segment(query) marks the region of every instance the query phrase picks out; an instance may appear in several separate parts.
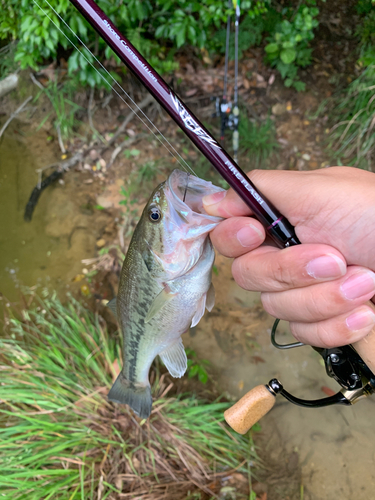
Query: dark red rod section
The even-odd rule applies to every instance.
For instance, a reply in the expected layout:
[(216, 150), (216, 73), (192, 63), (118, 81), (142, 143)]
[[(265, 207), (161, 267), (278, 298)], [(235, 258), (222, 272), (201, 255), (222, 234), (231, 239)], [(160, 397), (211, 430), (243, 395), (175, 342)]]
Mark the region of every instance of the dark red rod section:
[(252, 182), (195, 116), (182, 102), (162, 78), (148, 63), (128, 40), (117, 29), (93, 0), (69, 0), (79, 10), (89, 23), (93, 27), (125, 64), (142, 82), (148, 90), (197, 147), (213, 165), (227, 182), (251, 209), (253, 213), (264, 226), (271, 237), (280, 247), (286, 247), (300, 243), (295, 233), (294, 228), (284, 216), (260, 193)]

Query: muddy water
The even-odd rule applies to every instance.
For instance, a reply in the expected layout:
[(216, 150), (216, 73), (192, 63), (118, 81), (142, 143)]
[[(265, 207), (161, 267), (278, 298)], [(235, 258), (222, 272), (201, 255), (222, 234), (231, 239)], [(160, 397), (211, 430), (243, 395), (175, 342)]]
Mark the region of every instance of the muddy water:
[[(220, 386), (239, 398), (254, 386), (266, 383), (273, 377), (278, 377), (286, 389), (297, 396), (308, 399), (326, 397), (327, 386), (337, 392), (339, 386), (326, 376), (319, 355), (308, 346), (286, 351), (277, 350), (270, 344), (270, 331), (273, 321), (262, 309), (258, 294), (242, 291), (231, 278), (229, 261), (220, 256), (217, 260), (218, 274), (214, 279), (217, 300), (212, 314), (206, 316), (185, 342), (196, 351), (200, 357), (210, 360)], [(266, 454), (274, 462), (284, 462), (287, 458), (297, 453), (302, 472), (302, 483), (304, 487), (304, 500), (322, 500), (336, 498), (344, 500), (367, 500), (375, 498), (375, 439), (374, 424), (375, 398), (369, 398), (349, 408), (336, 406), (322, 409), (304, 409), (291, 404), (279, 396), (274, 408), (261, 422), (263, 436), (260, 440)], [(283, 343), (291, 341), (286, 324), (280, 323), (278, 342)], [(280, 487), (278, 499), (282, 500), (289, 497)], [(301, 498), (299, 490), (288, 498)]]
[(69, 289), (72, 281), (82, 268), (81, 260), (95, 256), (95, 237), (91, 228), (93, 224), (93, 213), (82, 208), (90, 194), (76, 192), (75, 184), (78, 173), (71, 172), (64, 184), (57, 184), (44, 191), (36, 208), (31, 222), (24, 222), (23, 217), (24, 209), (32, 189), (37, 181), (36, 169), (46, 166), (60, 160), (60, 153), (57, 147), (48, 143), (46, 131), (37, 132), (26, 125), (13, 121), (0, 142), (0, 198), (1, 202), (0, 219), (0, 292), (10, 300), (14, 301), (19, 299), (19, 285), (35, 286), (34, 285), (48, 286), (52, 289)]

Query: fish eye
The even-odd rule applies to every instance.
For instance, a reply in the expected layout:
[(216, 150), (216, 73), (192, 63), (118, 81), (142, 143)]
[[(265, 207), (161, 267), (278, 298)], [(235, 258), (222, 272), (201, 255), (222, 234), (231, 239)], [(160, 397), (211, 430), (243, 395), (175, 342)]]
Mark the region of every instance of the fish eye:
[(161, 212), (159, 208), (155, 207), (151, 207), (149, 210), (149, 219), (153, 222), (158, 222), (161, 218)]

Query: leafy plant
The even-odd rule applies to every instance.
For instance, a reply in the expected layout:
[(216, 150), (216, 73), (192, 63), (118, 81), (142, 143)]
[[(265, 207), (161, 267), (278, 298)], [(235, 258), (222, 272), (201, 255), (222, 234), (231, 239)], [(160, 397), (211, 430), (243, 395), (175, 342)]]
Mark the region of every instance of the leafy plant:
[(271, 154), (277, 150), (279, 146), (276, 137), (276, 133), (274, 123), (269, 117), (263, 122), (260, 123), (248, 120), (244, 117), (239, 121), (240, 149), (246, 152), (254, 169), (264, 164)]
[(136, 209), (132, 209), (132, 207), (136, 202), (137, 204), (137, 200), (132, 197), (133, 191), (134, 191), (134, 187), (130, 182), (127, 188), (125, 186), (121, 186), (120, 191), (120, 192), (123, 197), (123, 199), (118, 203), (121, 205), (125, 206), (127, 214), (128, 215), (133, 217), (137, 215), (137, 211)]
[(154, 181), (158, 171), (159, 166), (158, 168), (157, 162), (151, 160), (146, 162), (139, 167), (138, 171), (137, 182), (140, 184), (144, 182)]
[[(184, 399), (179, 397), (158, 399), (167, 387), (154, 371), (154, 411), (148, 421), (138, 422), (126, 406), (109, 403), (105, 397), (118, 370), (119, 349), (115, 345), (115, 337), (108, 334), (104, 320), (97, 314), (91, 314), (70, 296), (66, 307), (54, 296), (36, 299), (31, 308), (23, 310), (20, 318), (8, 309), (4, 334), (0, 341), (1, 354), (0, 415), (1, 468), (0, 483), (1, 498), (5, 500), (83, 500), (106, 499), (123, 492), (129, 499), (136, 490), (138, 500), (148, 499), (150, 490), (168, 500), (184, 500), (193, 494), (198, 499), (206, 498), (207, 492), (214, 497), (220, 488), (220, 473), (236, 468), (237, 473), (247, 474), (248, 464), (256, 458), (251, 438), (238, 435), (223, 426), (223, 411), (231, 404), (214, 402), (210, 404), (191, 396)], [(28, 292), (27, 302), (34, 300)]]
[(187, 374), (189, 378), (197, 377), (201, 383), (206, 384), (208, 380), (208, 373), (204, 367), (210, 364), (208, 360), (202, 359), (198, 359), (195, 351), (187, 347), (185, 350), (188, 359), (187, 364)]
[(17, 70), (17, 63), (15, 63), (14, 59), (16, 48), (16, 42), (11, 42), (0, 49), (0, 79), (5, 78), (8, 74), (13, 72)]
[(288, 87), (292, 86), (299, 91), (305, 89), (305, 84), (298, 79), (298, 67), (304, 67), (311, 63), (311, 50), (308, 46), (310, 41), (314, 38), (314, 34), (313, 30), (318, 26), (318, 22), (316, 18), (319, 12), (318, 8), (311, 6), (316, 1), (309, 1), (309, 5), (305, 4), (300, 5), (297, 11), (288, 19), (284, 19), (277, 25), (273, 34), (265, 48), (266, 54), (266, 58), (272, 66), (276, 67), (284, 80), (284, 84)]
[[(62, 139), (67, 139), (72, 135), (74, 130), (80, 123), (76, 117), (77, 112), (83, 108), (73, 101), (74, 98), (75, 86), (73, 82), (69, 82), (62, 86), (56, 82), (50, 82), (48, 86), (42, 91), (48, 98), (53, 108), (53, 112), (55, 116), (54, 125), (59, 135), (61, 134)], [(50, 114), (43, 120), (42, 124), (47, 120)]]
[[(243, 52), (253, 46), (259, 45), (262, 40), (262, 35), (265, 30), (265, 24), (263, 19), (260, 15), (252, 16), (247, 15), (244, 20), (240, 23), (238, 43), (238, 56), (240, 60), (243, 56)], [(221, 29), (214, 35), (213, 40), (215, 44), (215, 53), (220, 53), (224, 54), (226, 50), (226, 29)], [(235, 35), (232, 29), (229, 41), (229, 60), (235, 60)]]

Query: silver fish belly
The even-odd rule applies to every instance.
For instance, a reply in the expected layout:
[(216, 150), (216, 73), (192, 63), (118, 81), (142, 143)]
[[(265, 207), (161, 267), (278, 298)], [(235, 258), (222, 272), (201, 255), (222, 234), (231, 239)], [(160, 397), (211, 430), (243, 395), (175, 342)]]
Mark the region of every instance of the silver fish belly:
[(211, 281), (214, 252), (208, 233), (220, 222), (220, 218), (207, 215), (203, 210), (202, 201), (203, 196), (223, 190), (208, 182), (175, 169), (166, 181), (156, 188), (146, 206), (134, 233), (122, 268), (118, 296), (108, 306), (115, 311), (123, 337), (123, 368), (108, 395), (109, 400), (129, 405), (140, 418), (147, 418), (151, 413), (152, 399), (149, 381), (149, 368), (158, 354), (173, 377), (181, 377), (187, 369), (187, 359), (180, 335), (199, 322), (206, 308), (210, 311), (214, 304), (214, 292)]

